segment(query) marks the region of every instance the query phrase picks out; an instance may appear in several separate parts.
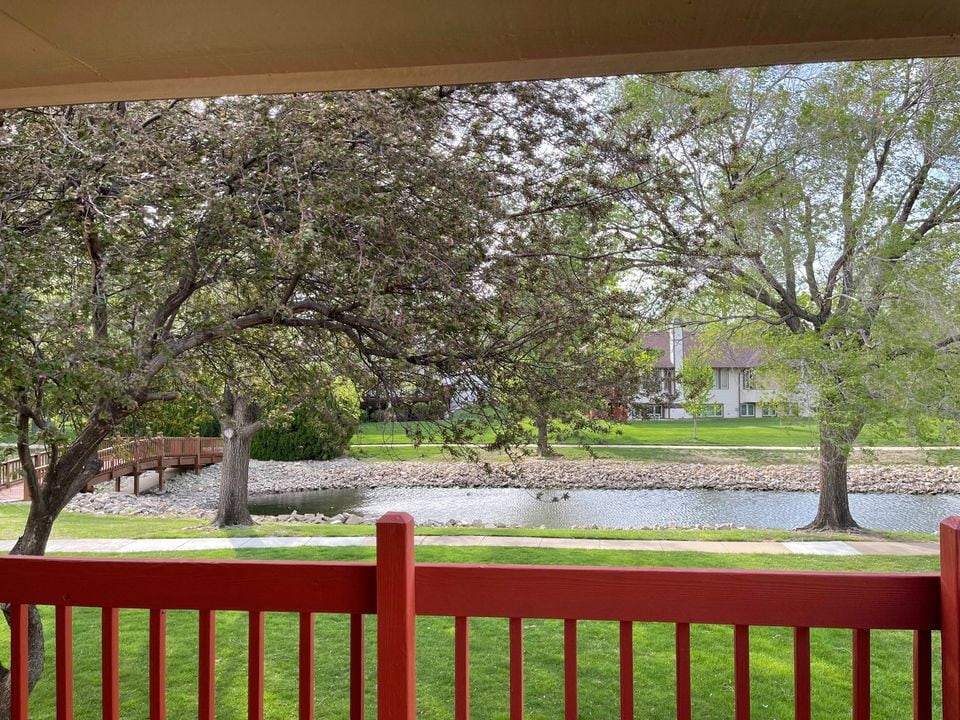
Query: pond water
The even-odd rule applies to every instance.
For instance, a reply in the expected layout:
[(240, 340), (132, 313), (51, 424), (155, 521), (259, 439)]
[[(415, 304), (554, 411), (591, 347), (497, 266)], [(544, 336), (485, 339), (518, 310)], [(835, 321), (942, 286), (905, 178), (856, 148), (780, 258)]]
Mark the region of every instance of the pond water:
[[(752, 528), (793, 529), (813, 519), (817, 505), (817, 494), (802, 492), (702, 490), (567, 490), (568, 499), (562, 499), (563, 491), (544, 491), (541, 499), (531, 490), (510, 488), (494, 489), (406, 488), (379, 487), (371, 489), (327, 490), (251, 497), (251, 513), (266, 515), (297, 513), (322, 513), (329, 516), (344, 512), (371, 517), (394, 509), (409, 512), (418, 522), (455, 520), (467, 522), (502, 523), (513, 526), (563, 528), (594, 525), (605, 528), (645, 527), (672, 524), (680, 526), (732, 524)], [(850, 501), (853, 514), (862, 526), (884, 530), (936, 532), (940, 519), (960, 513), (960, 495), (923, 496), (887, 494), (851, 494)]]

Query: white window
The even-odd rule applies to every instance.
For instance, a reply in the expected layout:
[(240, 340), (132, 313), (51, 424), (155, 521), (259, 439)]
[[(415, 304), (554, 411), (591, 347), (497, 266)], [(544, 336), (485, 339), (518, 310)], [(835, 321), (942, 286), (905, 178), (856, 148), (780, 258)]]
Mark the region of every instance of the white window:
[(656, 376), (662, 392), (670, 394), (674, 393), (674, 370), (671, 368), (658, 368), (656, 371)]
[(711, 404), (704, 404), (702, 417), (723, 417), (723, 403), (713, 403)]
[(762, 408), (762, 417), (777, 417), (777, 411), (775, 406), (764, 405)]
[(756, 417), (756, 404), (751, 402), (740, 403), (740, 417)]
[(742, 389), (749, 390), (755, 389), (755, 386), (753, 374), (753, 370), (749, 368), (745, 368), (740, 371)]
[(714, 389), (729, 389), (729, 368), (715, 368)]

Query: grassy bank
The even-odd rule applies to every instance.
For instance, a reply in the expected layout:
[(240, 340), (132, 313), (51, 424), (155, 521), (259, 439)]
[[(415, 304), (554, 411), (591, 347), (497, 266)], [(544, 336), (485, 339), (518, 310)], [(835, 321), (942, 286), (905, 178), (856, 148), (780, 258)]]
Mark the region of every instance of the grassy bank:
[[(373, 534), (374, 528), (369, 525), (317, 525), (305, 523), (265, 522), (249, 528), (218, 530), (201, 520), (188, 518), (155, 518), (135, 516), (120, 516), (64, 512), (56, 522), (53, 535), (55, 539), (80, 538), (161, 538), (287, 536), (352, 536)], [(416, 530), (419, 535), (486, 535), (532, 537), (565, 537), (611, 539), (646, 539), (746, 541), (763, 540), (855, 540), (878, 539), (905, 540), (931, 540), (933, 535), (913, 532), (879, 532), (855, 535), (808, 533), (780, 530), (703, 530), (687, 529), (665, 530), (617, 530), (447, 527), (433, 528), (423, 527)], [(0, 505), (0, 539), (16, 539), (22, 531), (27, 514), (27, 504)]]
[[(816, 454), (808, 449), (786, 450), (741, 450), (717, 448), (677, 449), (642, 447), (607, 447), (595, 444), (588, 449), (581, 447), (556, 447), (555, 452), (557, 457), (573, 460), (583, 460), (591, 458), (656, 463), (690, 463), (759, 465), (778, 464), (810, 464), (816, 461)], [(351, 456), (361, 460), (380, 461), (420, 461), (429, 462), (449, 460), (453, 456), (442, 447), (430, 446), (413, 446), (385, 445), (381, 446), (353, 446), (350, 451)], [(510, 458), (502, 453), (479, 451), (479, 459), (488, 462), (507, 462)]]
[[(750, 556), (628, 552), (418, 547), (417, 561), (589, 565), (613, 565), (907, 572), (936, 570), (937, 558)], [(602, 720), (618, 716), (617, 626), (613, 623), (593, 622), (579, 624), (580, 718)], [(481, 720), (506, 718), (508, 697), (507, 622), (499, 619), (471, 620), (471, 715)], [(732, 631), (727, 627), (695, 626), (692, 630), (694, 717), (708, 720), (732, 717)], [(563, 701), (562, 624), (558, 621), (524, 621), (526, 708), (529, 719), (556, 718)], [(753, 709), (755, 718), (792, 717), (792, 651), (790, 630), (756, 627), (751, 633)], [(657, 720), (674, 717), (673, 633), (671, 625), (635, 625), (636, 703), (637, 716)], [(453, 621), (448, 618), (420, 618), (417, 625), (418, 659), (418, 717), (431, 720), (452, 717)], [(883, 632), (873, 634), (873, 718), (897, 719), (911, 716), (911, 634)], [(814, 717), (849, 717), (851, 676), (849, 631), (812, 631)], [(319, 616), (316, 625), (317, 718), (347, 717), (348, 620), (340, 616)], [(268, 615), (266, 642), (266, 718), (284, 720), (296, 714), (296, 616)], [(217, 717), (222, 719), (246, 717), (246, 617), (238, 612), (218, 615)], [(168, 613), (168, 716), (175, 718), (196, 716), (196, 615), (188, 612)], [(121, 612), (121, 715), (127, 720), (147, 719), (148, 616), (143, 610)], [(78, 609), (74, 616), (77, 720), (99, 718), (99, 611)], [(191, 553), (190, 557), (272, 560), (373, 560), (373, 550), (365, 548), (311, 549)], [(52, 641), (47, 646), (49, 669), (31, 699), (31, 717), (45, 718), (54, 716)], [(375, 625), (367, 619), (368, 688), (374, 688)], [(375, 717), (373, 691), (367, 693), (368, 717)], [(0, 647), (8, 648), (5, 626), (0, 629)], [(46, 611), (48, 633), (52, 632), (52, 616)]]
[[(818, 434), (815, 422), (809, 418), (745, 418), (723, 419), (704, 418), (697, 422), (697, 441), (692, 440), (693, 424), (691, 420), (634, 421), (615, 425), (612, 432), (604, 435), (588, 435), (587, 439), (594, 443), (638, 445), (767, 446), (812, 447), (818, 444)], [(434, 423), (399, 423), (363, 423), (353, 439), (354, 444), (384, 443), (391, 444), (405, 444), (411, 441), (410, 432), (421, 432), (424, 441), (439, 440)], [(867, 426), (861, 434), (857, 445), (868, 446), (878, 445), (907, 446), (919, 444), (905, 432), (889, 427)], [(949, 445), (957, 442), (956, 429), (951, 432), (944, 431), (936, 437), (927, 439), (927, 445)], [(490, 442), (494, 436), (487, 430), (472, 439), (478, 443)], [(555, 442), (578, 442), (574, 439), (554, 436), (550, 439)]]
[[(741, 449), (717, 447), (705, 447), (692, 449), (657, 448), (640, 446), (626, 447), (610, 447), (595, 445), (588, 450), (581, 447), (556, 447), (555, 452), (558, 457), (572, 460), (601, 459), (656, 463), (737, 464), (758, 466), (763, 465), (815, 465), (818, 459), (817, 452), (806, 448), (788, 449)], [(851, 464), (882, 465), (921, 464), (935, 467), (960, 464), (960, 450), (929, 448), (916, 449), (904, 447), (900, 449), (855, 448), (850, 459)], [(451, 459), (451, 454), (440, 447), (430, 446), (418, 447), (395, 445), (378, 446), (352, 446), (350, 455), (359, 460), (391, 462), (404, 461), (439, 462)], [(505, 454), (479, 451), (480, 460), (488, 462), (506, 462), (510, 459)]]

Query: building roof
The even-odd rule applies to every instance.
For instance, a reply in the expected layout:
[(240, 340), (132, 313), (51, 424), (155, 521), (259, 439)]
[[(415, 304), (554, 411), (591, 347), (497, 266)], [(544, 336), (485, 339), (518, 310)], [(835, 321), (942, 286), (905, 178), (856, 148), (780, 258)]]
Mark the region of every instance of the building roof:
[(141, 99), (467, 83), (837, 60), (960, 55), (960, 2), (948, 0), (603, 0), (209, 0), (0, 0), (0, 108)]
[[(709, 345), (702, 348), (711, 368), (751, 368), (759, 366), (762, 362), (762, 349), (757, 347), (747, 347), (723, 338), (710, 338)], [(643, 342), (644, 347), (658, 352), (659, 356), (655, 364), (656, 368), (676, 368), (675, 361), (670, 358), (671, 330), (666, 330), (646, 335)], [(701, 334), (693, 330), (683, 328), (683, 357), (686, 358), (701, 348)]]

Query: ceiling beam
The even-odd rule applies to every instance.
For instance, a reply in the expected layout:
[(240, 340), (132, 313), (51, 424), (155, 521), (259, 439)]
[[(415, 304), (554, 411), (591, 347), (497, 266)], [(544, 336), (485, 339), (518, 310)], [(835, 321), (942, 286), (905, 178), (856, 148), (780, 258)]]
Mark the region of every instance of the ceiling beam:
[(140, 0), (0, 0), (0, 108), (140, 99), (470, 83), (838, 60), (960, 55), (960, 2), (935, 0), (573, 0)]

